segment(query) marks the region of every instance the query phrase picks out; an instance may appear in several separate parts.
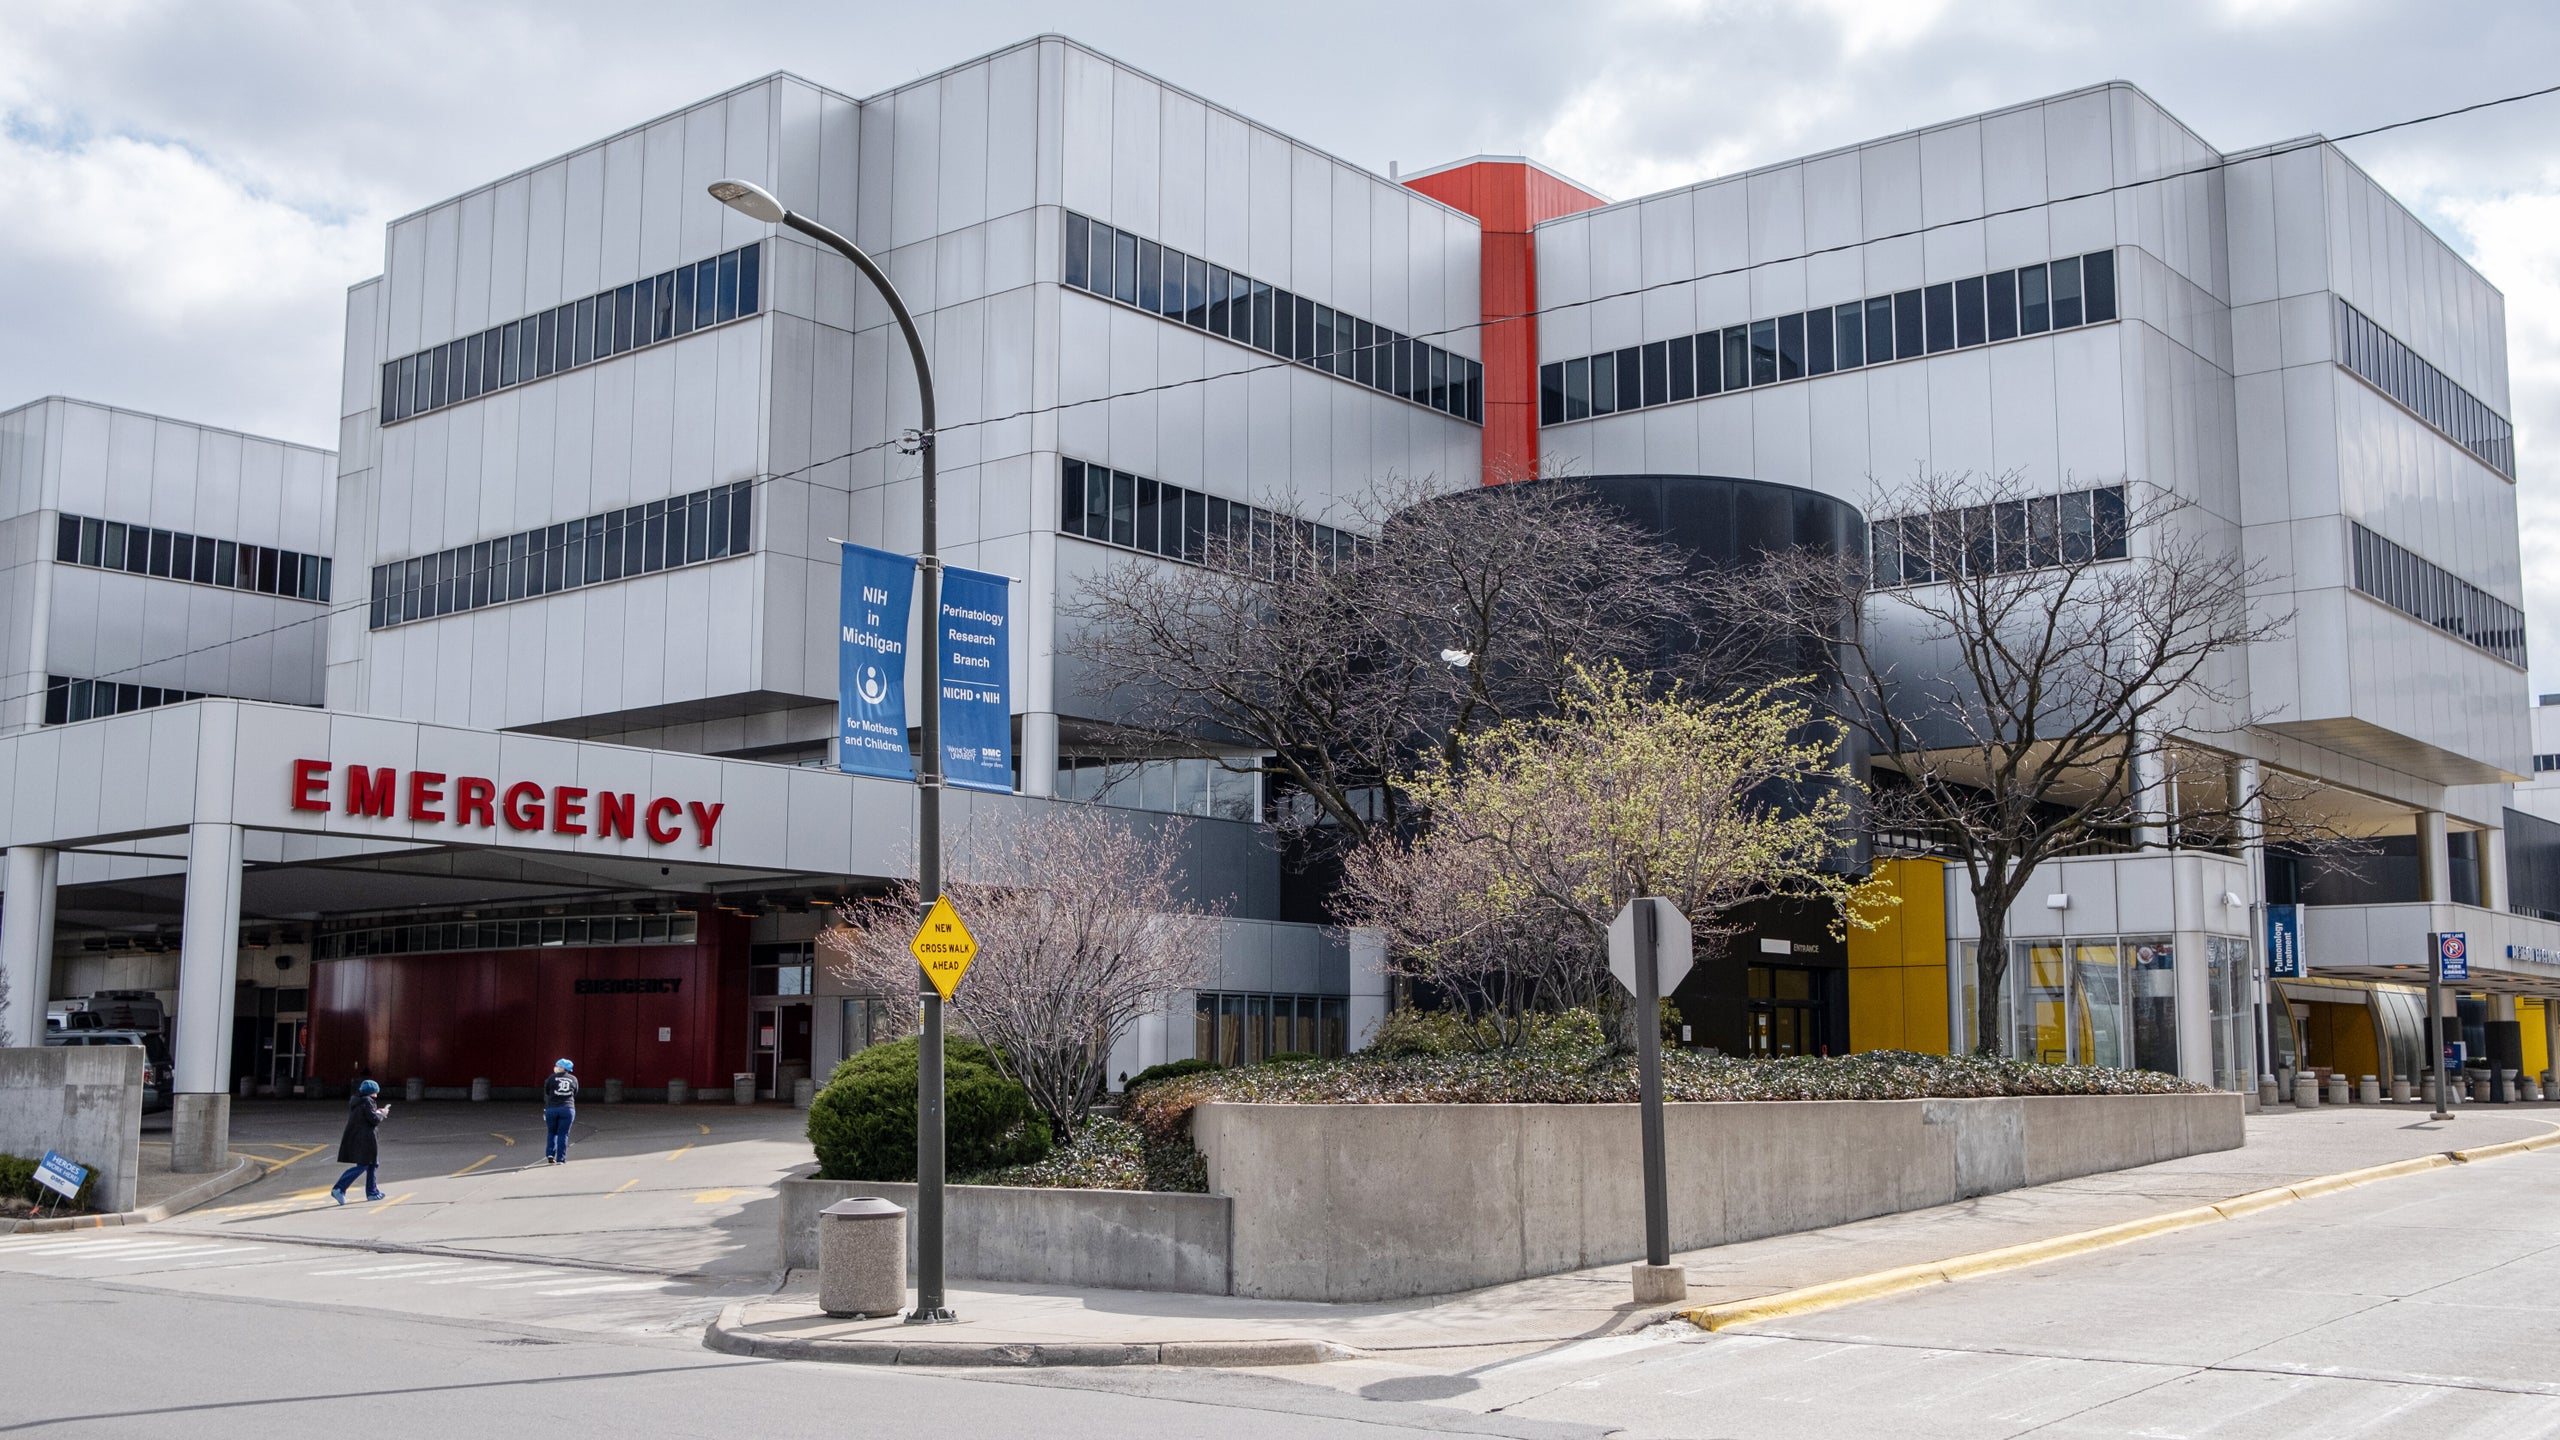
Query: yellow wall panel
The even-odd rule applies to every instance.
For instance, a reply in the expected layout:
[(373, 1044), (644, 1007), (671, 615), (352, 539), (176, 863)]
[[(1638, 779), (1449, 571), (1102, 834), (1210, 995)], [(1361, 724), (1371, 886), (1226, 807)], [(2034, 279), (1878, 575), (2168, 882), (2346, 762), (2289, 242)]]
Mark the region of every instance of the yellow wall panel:
[(1851, 928), (1847, 938), (1851, 1049), (1895, 1048), (1945, 1054), (1947, 1046), (1945, 956), (1946, 942), (1943, 861), (1893, 856), (1876, 862), (1876, 877), (1900, 902), (1877, 907), (1873, 929)]
[(2522, 1034), (2522, 1056), (2526, 1073), (2538, 1076), (2552, 1068), (2546, 1017), (2546, 1001), (2532, 999), (2519, 999), (2516, 1008)]

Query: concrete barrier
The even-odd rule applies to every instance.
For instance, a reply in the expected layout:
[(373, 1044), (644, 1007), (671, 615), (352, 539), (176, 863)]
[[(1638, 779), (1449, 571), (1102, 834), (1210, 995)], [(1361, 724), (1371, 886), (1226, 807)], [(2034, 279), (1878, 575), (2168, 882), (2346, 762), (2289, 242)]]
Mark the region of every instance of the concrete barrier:
[[(1175, 1193), (950, 1185), (946, 1194), (946, 1275), (954, 1278), (1209, 1294), (1230, 1294), (1229, 1261), (1232, 1206), (1226, 1197)], [(854, 1196), (877, 1196), (914, 1211), (914, 1184), (794, 1179), (781, 1182), (780, 1237), (785, 1266), (812, 1269), (818, 1265), (818, 1213), (828, 1205)], [(916, 1227), (908, 1225), (911, 1267)]]
[(49, 1149), (98, 1172), (91, 1203), (94, 1209), (109, 1213), (133, 1210), (137, 1200), (140, 1160), (141, 1077), (145, 1056), (141, 1046), (0, 1048), (0, 1152), (38, 1159)]
[[(1232, 1203), (1230, 1293), (1276, 1299), (1357, 1301), (1439, 1294), (1634, 1259), (1644, 1251), (1637, 1107), (1632, 1105), (1217, 1105), (1193, 1112), (1193, 1138), (1207, 1160), (1211, 1189)], [(2192, 1095), (1673, 1104), (1665, 1108), (1674, 1249), (1691, 1249), (1831, 1225), (2193, 1154), (2236, 1148), (2243, 1143), (2243, 1097), (2221, 1093)]]

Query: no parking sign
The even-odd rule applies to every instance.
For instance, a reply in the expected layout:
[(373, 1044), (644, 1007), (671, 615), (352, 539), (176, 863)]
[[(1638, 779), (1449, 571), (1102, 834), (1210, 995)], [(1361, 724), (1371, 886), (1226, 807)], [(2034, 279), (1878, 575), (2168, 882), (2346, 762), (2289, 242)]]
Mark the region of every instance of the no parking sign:
[(2466, 980), (2468, 976), (2467, 947), (2467, 932), (2439, 932), (2437, 938), (2437, 956), (2440, 977), (2445, 980)]

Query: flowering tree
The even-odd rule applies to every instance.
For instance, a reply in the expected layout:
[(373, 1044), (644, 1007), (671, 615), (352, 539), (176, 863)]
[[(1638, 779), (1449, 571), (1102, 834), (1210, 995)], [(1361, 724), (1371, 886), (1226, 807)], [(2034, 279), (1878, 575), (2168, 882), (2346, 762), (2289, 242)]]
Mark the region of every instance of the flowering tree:
[[(1177, 824), (1148, 825), (1095, 808), (1074, 808), (1025, 821), (982, 857), (982, 871), (1011, 877), (1010, 883), (954, 882), (947, 891), (980, 947), (952, 1002), (959, 1027), (990, 1048), (1063, 1138), (1072, 1136), (1104, 1089), (1112, 1046), (1141, 1015), (1161, 1011), (1175, 993), (1201, 984), (1214, 952), (1216, 907), (1185, 909)], [(841, 978), (895, 997), (914, 992), (919, 970), (907, 947), (924, 904), (910, 882), (889, 893), (840, 907), (844, 927), (830, 932), (830, 969)]]
[(1605, 931), (1619, 909), (1638, 895), (1666, 896), (1691, 916), (1702, 941), (1727, 933), (1717, 918), (1748, 899), (1791, 896), (1847, 908), (1855, 883), (1825, 865), (1854, 845), (1847, 824), (1858, 783), (1837, 757), (1839, 732), (1802, 701), (1770, 688), (1712, 701), (1649, 690), (1619, 666), (1581, 670), (1554, 714), (1504, 721), (1466, 740), (1453, 756), (1434, 753), (1404, 783), (1428, 819), (1408, 846), (1374, 839), (1349, 862), (1345, 899), (1352, 920), (1387, 932), (1391, 968), (1450, 990), (1478, 1006), (1588, 1003), (1606, 993)]

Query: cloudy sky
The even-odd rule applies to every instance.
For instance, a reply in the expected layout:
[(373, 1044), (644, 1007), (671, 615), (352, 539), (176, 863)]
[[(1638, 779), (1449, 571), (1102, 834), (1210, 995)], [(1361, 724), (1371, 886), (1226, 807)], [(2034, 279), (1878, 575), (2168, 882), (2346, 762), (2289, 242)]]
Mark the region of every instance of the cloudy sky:
[[(56, 392), (331, 445), (344, 286), (379, 271), (385, 220), (776, 68), (863, 96), (1040, 31), (1058, 29), (1356, 162), (1416, 167), (1479, 152), (1525, 153), (1620, 198), (2111, 78), (2132, 80), (2224, 149), (2316, 132), (2335, 134), (2560, 82), (2560, 5), (2449, 0), (2161, 0), (2107, 7), (1980, 0), (1608, 0), (1416, 5), (1297, 0), (1288, 5), (935, 3), (435, 3), (89, 0), (0, 6), (0, 271), (12, 277), (0, 332), (0, 407)], [(2507, 297), (2536, 689), (2560, 690), (2560, 154), (2560, 96), (2352, 143), (2348, 151), (2484, 271)]]

